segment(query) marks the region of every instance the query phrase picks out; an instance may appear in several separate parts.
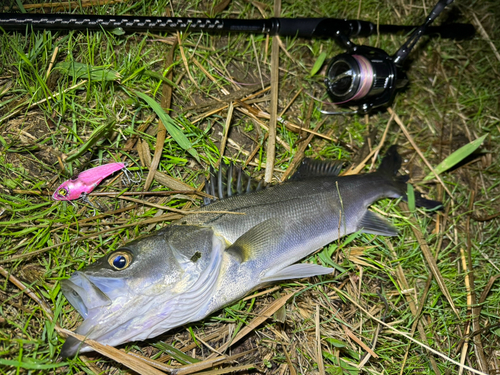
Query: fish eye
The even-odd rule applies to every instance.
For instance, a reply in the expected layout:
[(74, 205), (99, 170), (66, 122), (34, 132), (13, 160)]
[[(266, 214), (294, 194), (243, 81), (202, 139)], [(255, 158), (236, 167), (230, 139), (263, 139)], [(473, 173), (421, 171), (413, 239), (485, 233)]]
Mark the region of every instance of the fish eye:
[(109, 259), (108, 257), (108, 262), (113, 268), (117, 270), (121, 270), (125, 269), (131, 264), (132, 260), (132, 256), (129, 252), (123, 251), (119, 251), (110, 255)]

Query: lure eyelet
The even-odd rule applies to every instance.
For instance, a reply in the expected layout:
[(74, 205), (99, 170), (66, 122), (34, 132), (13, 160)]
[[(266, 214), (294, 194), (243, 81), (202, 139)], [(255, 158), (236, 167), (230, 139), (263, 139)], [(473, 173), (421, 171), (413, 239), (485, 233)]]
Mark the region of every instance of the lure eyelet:
[(117, 251), (109, 256), (108, 261), (111, 267), (112, 267), (116, 270), (120, 271), (125, 269), (129, 267), (132, 262), (132, 256), (129, 252), (125, 251)]

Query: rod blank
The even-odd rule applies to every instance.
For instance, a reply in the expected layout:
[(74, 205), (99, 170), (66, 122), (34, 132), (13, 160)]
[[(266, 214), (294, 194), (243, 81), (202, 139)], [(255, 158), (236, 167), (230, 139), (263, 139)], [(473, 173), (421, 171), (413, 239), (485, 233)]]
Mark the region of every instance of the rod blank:
[[(377, 25), (367, 21), (329, 18), (275, 18), (250, 20), (209, 18), (122, 16), (68, 14), (38, 14), (0, 13), (0, 27), (6, 31), (43, 30), (91, 30), (95, 31), (121, 29), (126, 32), (203, 31), (213, 33), (239, 32), (285, 36), (294, 36), (304, 38), (336, 38), (339, 33), (347, 37), (365, 37), (377, 33)], [(475, 34), (472, 25), (462, 24), (455, 24), (438, 27), (429, 27), (425, 34), (439, 34), (443, 37), (458, 39), (468, 38)], [(386, 33), (409, 32), (418, 26), (378, 25), (378, 32)]]

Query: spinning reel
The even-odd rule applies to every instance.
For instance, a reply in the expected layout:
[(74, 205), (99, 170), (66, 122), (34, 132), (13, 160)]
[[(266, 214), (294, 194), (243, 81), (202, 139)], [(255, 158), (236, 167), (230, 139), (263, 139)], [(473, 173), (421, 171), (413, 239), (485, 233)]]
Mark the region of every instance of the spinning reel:
[[(390, 104), (395, 96), (396, 90), (405, 86), (408, 81), (403, 69), (403, 63), (419, 39), (425, 32), (427, 28), (452, 0), (440, 0), (420, 27), (415, 30), (407, 41), (399, 49), (395, 54), (391, 56), (381, 49), (363, 45), (359, 46), (350, 41), (348, 37), (339, 32), (336, 38), (348, 51), (333, 58), (329, 64), (326, 75), (325, 83), (329, 95), (335, 104), (339, 105), (358, 106), (357, 112), (366, 113), (375, 108)], [(322, 112), (329, 114), (339, 114), (343, 112)]]

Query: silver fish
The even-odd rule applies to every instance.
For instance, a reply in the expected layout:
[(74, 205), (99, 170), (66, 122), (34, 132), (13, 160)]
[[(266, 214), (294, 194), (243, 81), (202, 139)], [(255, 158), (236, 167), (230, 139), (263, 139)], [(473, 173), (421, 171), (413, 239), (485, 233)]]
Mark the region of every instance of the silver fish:
[[(221, 173), (208, 184), (208, 191), (222, 198), (209, 203), (197, 211), (222, 211), (245, 214), (239, 215), (224, 213), (192, 213), (149, 236), (133, 241), (105, 256), (82, 271), (75, 272), (69, 279), (62, 282), (62, 292), (84, 319), (75, 332), (113, 347), (127, 342), (149, 339), (181, 325), (199, 320), (265, 284), (282, 280), (329, 274), (334, 270), (314, 264), (294, 263), (340, 237), (357, 231), (388, 236), (397, 235), (396, 229), (381, 217), (367, 209), (374, 202), (385, 197), (406, 198), (406, 176), (397, 175), (402, 160), (394, 145), (388, 151), (376, 172), (362, 175), (338, 176), (341, 165), (337, 162), (319, 162), (306, 159), (291, 179), (286, 182), (260, 190), (251, 186), (254, 182), (232, 169), (225, 174)], [(60, 356), (67, 357), (92, 349), (70, 336), (65, 342)], [(423, 198), (417, 192), (416, 205), (435, 209), (441, 203)]]

